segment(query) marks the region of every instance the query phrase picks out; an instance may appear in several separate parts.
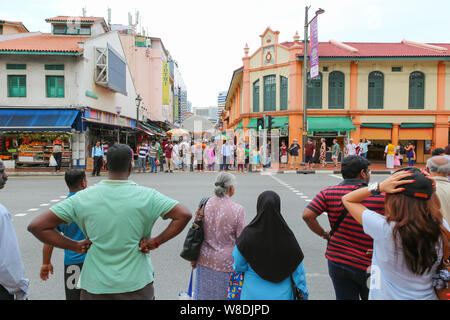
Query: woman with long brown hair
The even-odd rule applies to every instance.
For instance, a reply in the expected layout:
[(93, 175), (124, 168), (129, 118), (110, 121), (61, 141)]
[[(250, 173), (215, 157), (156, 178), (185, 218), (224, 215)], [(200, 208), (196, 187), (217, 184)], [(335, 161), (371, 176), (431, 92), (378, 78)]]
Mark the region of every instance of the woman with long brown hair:
[[(374, 239), (374, 249), (371, 270), (371, 278), (369, 299), (376, 300), (391, 300), (395, 299), (408, 300), (416, 299), (421, 300), (433, 300), (437, 299), (432, 283), (432, 278), (442, 260), (443, 250), (441, 231), (442, 226), (450, 230), (447, 222), (443, 219), (439, 201), (434, 191), (433, 181), (416, 168), (409, 167), (398, 170), (384, 181), (379, 184), (375, 183), (345, 195), (342, 199), (344, 205), (353, 218), (363, 225), (364, 231)], [(376, 193), (386, 193), (385, 202), (385, 217), (367, 209), (361, 202), (366, 198)]]

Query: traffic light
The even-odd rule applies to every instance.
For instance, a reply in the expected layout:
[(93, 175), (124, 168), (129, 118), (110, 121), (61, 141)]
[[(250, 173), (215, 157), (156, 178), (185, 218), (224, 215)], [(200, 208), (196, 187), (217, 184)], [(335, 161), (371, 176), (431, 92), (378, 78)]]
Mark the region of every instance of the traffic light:
[(273, 116), (268, 116), (268, 131), (272, 130), (272, 129), (274, 125), (274, 121)]
[(264, 129), (265, 127), (264, 118), (257, 118), (257, 127), (258, 131), (260, 131)]

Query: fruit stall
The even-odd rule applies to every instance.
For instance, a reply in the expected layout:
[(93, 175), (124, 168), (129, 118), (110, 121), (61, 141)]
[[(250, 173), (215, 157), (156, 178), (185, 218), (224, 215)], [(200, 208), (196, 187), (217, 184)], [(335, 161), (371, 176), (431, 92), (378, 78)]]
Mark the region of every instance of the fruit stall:
[(38, 133), (26, 133), (2, 135), (0, 139), (0, 159), (2, 159), (5, 165), (5, 167), (10, 169), (17, 168), (37, 167), (42, 168), (49, 167), (49, 163), (53, 147), (53, 141), (60, 135), (64, 145), (64, 150), (62, 154), (62, 167), (66, 167), (70, 166), (72, 157), (70, 138), (70, 134), (53, 132), (40, 132)]

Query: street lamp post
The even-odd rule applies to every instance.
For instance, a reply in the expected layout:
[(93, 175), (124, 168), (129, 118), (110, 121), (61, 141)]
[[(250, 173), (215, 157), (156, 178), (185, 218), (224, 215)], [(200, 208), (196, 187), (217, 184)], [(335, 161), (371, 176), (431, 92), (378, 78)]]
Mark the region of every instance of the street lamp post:
[[(305, 6), (305, 13), (304, 36), (304, 45), (303, 52), (304, 50), (303, 69), (303, 127), (303, 156), (305, 154), (306, 138), (308, 130), (307, 125), (307, 91), (308, 81), (307, 77), (308, 69), (307, 61), (308, 53), (308, 28), (311, 21), (319, 15), (325, 12), (325, 10), (320, 8), (315, 12), (315, 17), (310, 21), (308, 19), (308, 12), (311, 6)], [(306, 162), (304, 156), (304, 162)]]
[(136, 101), (136, 105), (137, 109), (136, 110), (137, 114), (136, 123), (136, 127), (138, 126), (139, 122), (139, 110), (142, 99), (140, 95), (138, 94), (135, 100)]

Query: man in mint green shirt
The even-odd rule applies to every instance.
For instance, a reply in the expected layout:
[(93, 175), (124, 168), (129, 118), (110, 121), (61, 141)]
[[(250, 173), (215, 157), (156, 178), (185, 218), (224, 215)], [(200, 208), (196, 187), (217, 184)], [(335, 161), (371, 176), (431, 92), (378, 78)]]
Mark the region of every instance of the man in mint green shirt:
[[(152, 189), (138, 185), (128, 179), (132, 169), (132, 152), (128, 146), (117, 144), (108, 150), (108, 163), (109, 179), (102, 181), (96, 185), (86, 189), (52, 207), (34, 220), (27, 229), (43, 242), (64, 249), (82, 253), (87, 252), (79, 283), (82, 300), (115, 299), (154, 299), (153, 280), (153, 268), (150, 258), (146, 253), (157, 248), (180, 233), (191, 219), (191, 215), (188, 209), (177, 202)], [(88, 238), (82, 241), (73, 241), (59, 234), (54, 228), (63, 222), (68, 223), (75, 222)], [(151, 238), (151, 231), (155, 221), (160, 217), (173, 220), (158, 237)]]

